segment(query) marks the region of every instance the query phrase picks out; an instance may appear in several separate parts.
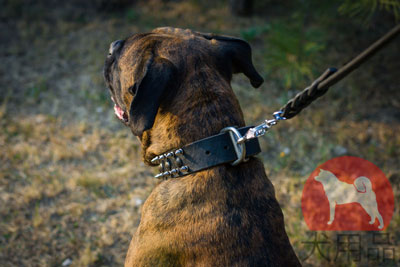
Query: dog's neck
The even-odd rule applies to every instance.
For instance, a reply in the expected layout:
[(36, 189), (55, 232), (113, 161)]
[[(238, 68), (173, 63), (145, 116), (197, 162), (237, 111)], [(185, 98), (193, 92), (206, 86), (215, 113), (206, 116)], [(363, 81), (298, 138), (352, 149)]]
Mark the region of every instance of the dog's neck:
[[(222, 128), (229, 126), (235, 126), (240, 127), (244, 126), (244, 122), (243, 115), (236, 97), (233, 92), (229, 83), (218, 75), (208, 72), (204, 73), (208, 76), (205, 82), (198, 82), (198, 79), (189, 76), (186, 83), (184, 83), (187, 88), (180, 88), (172, 101), (161, 106), (157, 115), (152, 129), (144, 133), (142, 137), (142, 155), (145, 162), (149, 164), (152, 157), (158, 155), (175, 148), (178, 148), (193, 142), (219, 133)], [(167, 136), (168, 142), (165, 142)]]

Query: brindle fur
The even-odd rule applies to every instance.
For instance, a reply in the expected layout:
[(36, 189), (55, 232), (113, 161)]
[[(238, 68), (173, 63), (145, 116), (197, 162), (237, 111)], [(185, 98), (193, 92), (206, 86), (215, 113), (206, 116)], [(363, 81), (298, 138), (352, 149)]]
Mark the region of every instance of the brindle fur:
[[(243, 41), (236, 39), (171, 28), (158, 28), (147, 34), (137, 34), (127, 38), (118, 50), (113, 52), (106, 61), (104, 72), (106, 81), (117, 104), (129, 114), (129, 122), (126, 123), (141, 140), (143, 160), (151, 166), (150, 159), (156, 155), (218, 133), (222, 128), (235, 125), (241, 127), (245, 125), (241, 109), (230, 85), (232, 73), (244, 72), (256, 88), (262, 83), (262, 79), (252, 66), (250, 47)], [(124, 266), (300, 266), (299, 262), (290, 244), (284, 228), (283, 215), (275, 197), (274, 188), (266, 175), (262, 162), (256, 158), (252, 158), (247, 162), (234, 167), (227, 164), (215, 167), (180, 178), (166, 180), (159, 183), (152, 192), (143, 206), (140, 224), (131, 242)], [(160, 101), (146, 95), (147, 105), (157, 102), (154, 121), (142, 114), (140, 108), (145, 103), (133, 102), (134, 98), (139, 97), (139, 90), (154, 90)], [(135, 116), (144, 116), (146, 127)], [(166, 75), (163, 71), (163, 64), (169, 64)], [(152, 68), (159, 68), (155, 72)]]

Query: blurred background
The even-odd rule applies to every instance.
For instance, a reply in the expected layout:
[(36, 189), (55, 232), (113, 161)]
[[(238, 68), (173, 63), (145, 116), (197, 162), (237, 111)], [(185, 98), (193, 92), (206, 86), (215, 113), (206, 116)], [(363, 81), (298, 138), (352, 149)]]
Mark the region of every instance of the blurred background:
[[(154, 170), (141, 163), (139, 143), (115, 117), (111, 100), (102, 78), (102, 67), (111, 41), (161, 26), (171, 26), (240, 37), (249, 42), (253, 49), (254, 64), (266, 81), (259, 89), (253, 89), (243, 75), (234, 76), (232, 86), (242, 106), (247, 124), (260, 123), (329, 67), (340, 67), (399, 22), (400, 16), (400, 0), (339, 0), (335, 1), (295, 0), (282, 1), (274, 0), (169, 0), (108, 0), (67, 1), (45, 0), (1, 0), (0, 7), (0, 266), (122, 266), (131, 237), (139, 223), (141, 206), (157, 182), (152, 178)], [(306, 179), (318, 165), (333, 157), (348, 155), (364, 158), (378, 166), (390, 180), (395, 194), (395, 212), (387, 231), (396, 250), (397, 263), (400, 257), (400, 216), (399, 212), (400, 148), (400, 42), (399, 37), (294, 119), (281, 123), (261, 139), (262, 151), (260, 155), (284, 212), (286, 228), (298, 256), (303, 259), (312, 254), (302, 263), (306, 266), (356, 266), (357, 262), (345, 258), (329, 262), (303, 241), (311, 239), (301, 213), (301, 193)], [(334, 242), (335, 234), (326, 231), (325, 236)], [(385, 263), (381, 258), (375, 264), (392, 266), (396, 263)], [(334, 246), (324, 251), (334, 256)]]

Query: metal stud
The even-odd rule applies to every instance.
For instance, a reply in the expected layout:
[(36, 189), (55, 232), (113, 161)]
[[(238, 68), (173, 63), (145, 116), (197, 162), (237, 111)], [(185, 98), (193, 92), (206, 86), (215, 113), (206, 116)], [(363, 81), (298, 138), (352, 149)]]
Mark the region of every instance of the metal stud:
[(164, 155), (160, 155), (159, 158), (160, 162), (162, 160), (164, 160)]
[(188, 166), (182, 166), (180, 169), (181, 172), (186, 173), (190, 170), (189, 169)]
[(153, 177), (157, 178), (157, 179), (162, 177), (163, 175), (163, 173), (160, 173), (156, 175)]
[(165, 170), (165, 163), (166, 162), (162, 161), (159, 166), (159, 170), (160, 172), (164, 172)]
[(159, 157), (158, 156), (154, 157), (152, 160), (151, 158), (151, 163), (153, 164), (157, 164), (159, 159)]
[(170, 173), (171, 172), (167, 171), (162, 174), (164, 177), (171, 175), (170, 174)]
[(179, 149), (175, 151), (175, 155), (178, 155), (183, 154), (183, 149)]
[(163, 162), (165, 162), (165, 169), (167, 170), (171, 170), (172, 166), (172, 164), (170, 160), (168, 159), (167, 159)]
[(174, 153), (170, 152), (165, 155), (167, 158), (170, 158), (174, 156)]
[(175, 160), (177, 166), (180, 167), (184, 164), (183, 163), (181, 159), (182, 158), (176, 157)]

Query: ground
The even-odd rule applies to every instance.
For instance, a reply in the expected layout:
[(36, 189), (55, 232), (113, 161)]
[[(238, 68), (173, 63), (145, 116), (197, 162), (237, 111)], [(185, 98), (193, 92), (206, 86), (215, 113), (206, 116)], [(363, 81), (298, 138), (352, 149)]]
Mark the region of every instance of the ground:
[[(355, 23), (349, 24), (350, 19), (339, 15), (327, 15), (318, 20), (311, 16), (309, 26), (325, 32), (325, 49), (310, 63), (320, 69), (307, 74), (310, 79), (296, 80), (296, 76), (280, 76), (271, 69), (267, 56), (272, 55), (268, 38), (273, 35), (271, 28), (296, 18), (289, 6), (271, 1), (269, 9), (262, 5), (259, 12), (251, 18), (235, 18), (224, 4), (201, 4), (197, 1), (147, 1), (129, 5), (129, 1), (113, 0), (114, 5), (107, 5), (107, 1), (94, 0), (85, 2), (71, 1), (63, 4), (48, 0), (44, 1), (6, 1), (0, 14), (0, 130), (0, 266), (80, 266), (122, 266), (131, 237), (139, 223), (141, 206), (156, 183), (152, 176), (155, 171), (141, 163), (139, 143), (114, 116), (111, 101), (102, 77), (102, 65), (110, 43), (135, 33), (166, 25), (227, 34), (244, 38), (252, 45), (255, 65), (267, 82), (255, 91), (243, 75), (235, 77), (232, 86), (240, 101), (248, 124), (260, 123), (329, 66), (340, 66), (390, 28), (392, 22), (375, 20), (368, 26)], [(398, 204), (400, 199), (400, 96), (398, 71), (400, 63), (397, 40), (342, 82), (333, 87), (328, 94), (292, 120), (281, 123), (261, 139), (262, 152), (260, 156), (273, 183), (285, 216), (285, 225), (291, 241), (299, 258), (305, 258), (313, 248), (302, 242), (310, 240), (311, 233), (304, 222), (301, 211), (301, 192), (307, 178), (317, 165), (335, 156), (348, 155), (364, 158), (376, 164), (386, 175), (392, 184), (395, 195), (395, 212), (390, 225), (384, 233), (389, 233), (399, 261), (400, 255), (400, 217)], [(302, 263), (306, 266), (335, 265), (349, 265), (344, 261), (328, 262), (315, 251), (313, 255)], [(321, 233), (334, 241), (335, 232)]]

